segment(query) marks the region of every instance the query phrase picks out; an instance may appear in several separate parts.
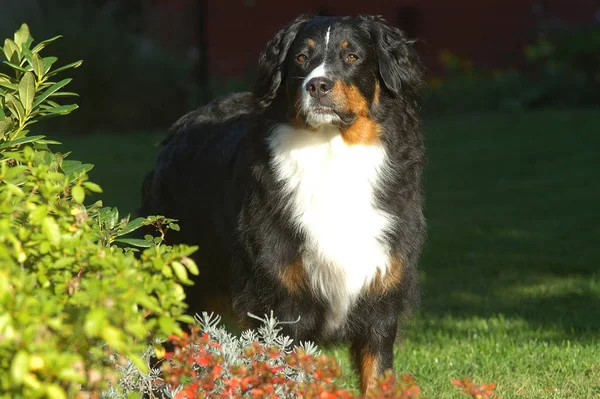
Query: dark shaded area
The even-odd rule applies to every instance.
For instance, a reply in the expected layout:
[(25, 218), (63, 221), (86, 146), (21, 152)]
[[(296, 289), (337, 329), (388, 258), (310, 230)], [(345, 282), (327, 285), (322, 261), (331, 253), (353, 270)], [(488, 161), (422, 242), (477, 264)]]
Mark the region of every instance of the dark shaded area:
[(162, 45), (148, 33), (145, 18), (150, 18), (151, 10), (147, 10), (144, 2), (101, 1), (81, 2), (62, 0), (12, 2), (8, 0), (0, 0), (0, 37), (12, 37), (14, 31), (25, 21), (29, 26), (36, 43), (60, 34), (64, 37), (43, 49), (41, 56), (58, 56), (57, 67), (79, 60), (83, 60), (83, 66), (68, 73), (74, 79), (67, 89), (81, 95), (76, 99), (60, 99), (62, 103), (75, 100), (81, 107), (66, 120), (59, 118), (46, 122), (45, 127), (51, 131), (67, 131), (79, 134), (87, 134), (96, 130), (130, 131), (169, 126), (179, 115), (192, 106), (197, 95), (197, 83), (192, 73), (194, 63), (192, 58), (173, 49)]
[(398, 7), (398, 17), (397, 15), (398, 26), (405, 32), (408, 37), (413, 38), (418, 38), (419, 34), (419, 25), (423, 22), (417, 6), (413, 5), (402, 5)]
[[(501, 117), (473, 116), (428, 123), (426, 132), (430, 161), (426, 174), (427, 208), (429, 235), (422, 262), (423, 280), (423, 297), (422, 312), (427, 315), (462, 317), (489, 317), (499, 315), (522, 319), (541, 328), (551, 327), (563, 332), (562, 339), (572, 339), (600, 332), (600, 287), (598, 266), (600, 262), (600, 217), (597, 211), (597, 200), (600, 196), (599, 169), (596, 149), (600, 147), (599, 118), (579, 118), (583, 113), (561, 111), (535, 114), (534, 118), (506, 114)], [(583, 115), (592, 116), (595, 111), (591, 110)]]
[(199, 51), (199, 55), (195, 70), (196, 79), (198, 91), (198, 104), (207, 104), (212, 98), (209, 82), (209, 61), (207, 49), (208, 45), (207, 28), (206, 30), (207, 9), (208, 5), (206, 0), (196, 0), (198, 16), (197, 19), (198, 21), (196, 29), (197, 29), (197, 39)]

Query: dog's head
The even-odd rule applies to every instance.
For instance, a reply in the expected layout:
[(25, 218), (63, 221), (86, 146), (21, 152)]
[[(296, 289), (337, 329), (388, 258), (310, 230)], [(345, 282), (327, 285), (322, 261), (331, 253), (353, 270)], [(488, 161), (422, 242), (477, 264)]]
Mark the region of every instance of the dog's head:
[(288, 112), (287, 116), (292, 124), (310, 128), (331, 125), (346, 129), (359, 122), (363, 124), (376, 119), (375, 114), (390, 107), (385, 106), (394, 100), (405, 99), (404, 106), (411, 106), (418, 95), (421, 77), (416, 56), (411, 44), (400, 30), (391, 27), (380, 17), (337, 18), (323, 17), (306, 18), (300, 17), (279, 32), (267, 46), (260, 58), (258, 79), (255, 94), (259, 105), (266, 109), (276, 98), (285, 101)]

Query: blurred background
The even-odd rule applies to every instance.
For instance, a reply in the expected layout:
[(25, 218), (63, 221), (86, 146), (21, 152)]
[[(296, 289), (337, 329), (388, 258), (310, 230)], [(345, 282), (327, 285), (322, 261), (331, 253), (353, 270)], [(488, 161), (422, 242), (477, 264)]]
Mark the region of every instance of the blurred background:
[(76, 71), (71, 89), (84, 94), (79, 101), (81, 109), (66, 123), (68, 130), (136, 130), (169, 126), (182, 113), (218, 95), (234, 90), (247, 90), (251, 85), (258, 55), (268, 40), (285, 24), (301, 13), (329, 15), (381, 14), (393, 25), (400, 27), (411, 37), (419, 39), (418, 50), (427, 69), (426, 115), (487, 110), (525, 109), (549, 106), (578, 106), (599, 104), (600, 0), (456, 0), (451, 2), (435, 0), (305, 0), (296, 2), (272, 0), (85, 0), (0, 0), (0, 35), (8, 38), (25, 20), (30, 26), (34, 37), (39, 40), (59, 34), (65, 37), (52, 48), (61, 61), (68, 62), (83, 58), (84, 66)]

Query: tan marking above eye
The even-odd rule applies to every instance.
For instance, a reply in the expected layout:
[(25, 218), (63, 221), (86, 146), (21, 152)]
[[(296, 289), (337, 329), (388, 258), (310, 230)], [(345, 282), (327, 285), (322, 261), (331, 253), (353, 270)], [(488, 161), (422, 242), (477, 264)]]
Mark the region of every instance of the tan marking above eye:
[(347, 41), (343, 41), (341, 44), (341, 49), (344, 49), (348, 47), (349, 46), (349, 42)]
[(311, 39), (308, 39), (307, 42), (307, 46), (311, 48), (314, 48), (315, 46), (315, 41)]

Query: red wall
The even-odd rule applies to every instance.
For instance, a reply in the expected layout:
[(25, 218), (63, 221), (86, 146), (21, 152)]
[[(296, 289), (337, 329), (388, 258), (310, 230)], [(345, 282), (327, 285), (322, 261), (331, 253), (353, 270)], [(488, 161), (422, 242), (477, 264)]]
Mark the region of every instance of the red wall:
[[(330, 15), (382, 14), (392, 24), (408, 30), (410, 35), (418, 38), (425, 42), (418, 47), (423, 60), (429, 69), (435, 71), (439, 69), (439, 53), (445, 49), (469, 59), (478, 67), (503, 67), (511, 65), (518, 65), (523, 61), (523, 47), (535, 37), (535, 29), (542, 17), (547, 20), (558, 17), (562, 22), (577, 23), (591, 23), (600, 5), (600, 0), (387, 0), (332, 0), (328, 1), (312, 0), (206, 0), (206, 10), (209, 68), (211, 75), (219, 78), (240, 75), (255, 65), (260, 52), (268, 40), (285, 24), (301, 13), (315, 13), (323, 10)], [(178, 6), (185, 19), (196, 14), (193, 0), (155, 0), (155, 4), (167, 5), (171, 11)], [(172, 33), (176, 20), (165, 20), (162, 29)], [(409, 25), (401, 26), (401, 10), (408, 18)], [(178, 29), (185, 30), (180, 21)]]

